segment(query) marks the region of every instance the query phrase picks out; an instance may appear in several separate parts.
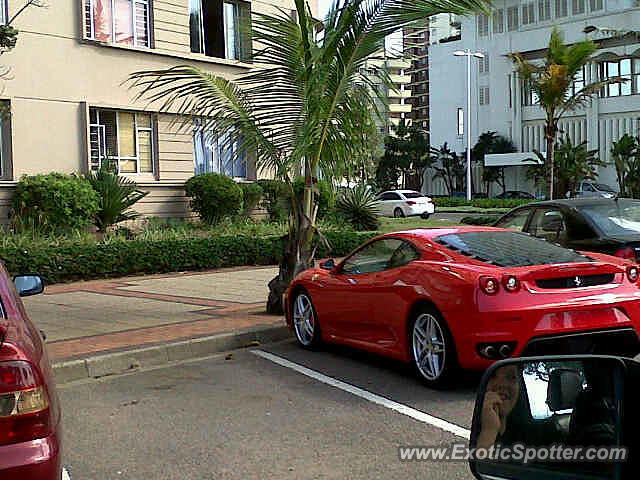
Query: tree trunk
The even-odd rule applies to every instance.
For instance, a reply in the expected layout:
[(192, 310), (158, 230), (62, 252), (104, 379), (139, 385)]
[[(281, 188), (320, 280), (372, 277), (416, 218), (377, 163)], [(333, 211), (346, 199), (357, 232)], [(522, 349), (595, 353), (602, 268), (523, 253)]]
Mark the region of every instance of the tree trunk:
[(548, 173), (545, 180), (546, 182), (546, 193), (547, 199), (552, 200), (557, 196), (557, 192), (554, 192), (555, 178), (556, 174), (555, 169), (554, 155), (555, 139), (556, 127), (551, 124), (546, 127), (546, 150), (545, 168)]

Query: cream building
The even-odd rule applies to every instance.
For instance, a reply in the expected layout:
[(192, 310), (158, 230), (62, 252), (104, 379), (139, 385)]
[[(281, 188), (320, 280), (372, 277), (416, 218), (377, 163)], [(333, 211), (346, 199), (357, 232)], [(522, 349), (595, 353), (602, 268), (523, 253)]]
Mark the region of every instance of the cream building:
[[(121, 84), (135, 71), (162, 69), (188, 64), (231, 78), (254, 67), (244, 61), (251, 48), (250, 36), (243, 35), (238, 27), (240, 19), (255, 12), (274, 12), (277, 6), (295, 14), (293, 0), (52, 0), (47, 8), (28, 8), (12, 24), (20, 31), (15, 50), (0, 56), (0, 64), (10, 68), (12, 78), (4, 81), (0, 100), (10, 106), (11, 116), (3, 121), (0, 167), (0, 221), (6, 221), (12, 192), (20, 176), (55, 171), (69, 173), (87, 171), (98, 166), (102, 158), (109, 156), (117, 161), (120, 173), (136, 181), (140, 187), (151, 192), (136, 208), (145, 215), (172, 217), (187, 215), (188, 208), (183, 189), (184, 182), (197, 172), (218, 171), (239, 179), (256, 179), (256, 169), (241, 162), (231, 162), (228, 153), (201, 141), (197, 134), (174, 126), (171, 113), (150, 109), (146, 101), (133, 102), (134, 92)], [(10, 18), (25, 2), (8, 0), (8, 4), (0, 2), (0, 20)], [(312, 11), (317, 17), (317, 0), (311, 0)]]

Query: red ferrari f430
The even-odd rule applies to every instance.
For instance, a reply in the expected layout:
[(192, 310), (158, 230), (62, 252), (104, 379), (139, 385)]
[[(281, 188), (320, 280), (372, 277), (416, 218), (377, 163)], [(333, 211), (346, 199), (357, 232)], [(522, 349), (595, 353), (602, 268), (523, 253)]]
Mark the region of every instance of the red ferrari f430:
[(348, 345), (411, 363), (424, 381), (434, 387), (446, 385), (459, 369), (483, 370), (496, 360), (518, 356), (585, 353), (635, 355), (640, 351), (638, 332), (640, 328), (640, 287), (638, 265), (626, 260), (601, 254), (578, 252), (518, 232), (488, 227), (454, 227), (416, 230), (386, 234), (369, 241), (336, 265), (331, 259), (299, 275), (287, 291), (285, 301), (287, 323), (302, 346), (312, 349), (324, 341)]

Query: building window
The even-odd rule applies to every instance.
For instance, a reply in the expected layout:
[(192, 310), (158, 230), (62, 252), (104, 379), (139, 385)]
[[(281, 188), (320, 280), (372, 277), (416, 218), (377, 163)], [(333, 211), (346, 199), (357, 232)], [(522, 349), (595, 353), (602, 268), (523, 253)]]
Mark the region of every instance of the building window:
[(531, 24), (535, 22), (534, 11), (535, 13), (535, 5), (532, 1), (531, 3), (526, 3), (522, 5), (522, 25), (527, 25)]
[(479, 104), (482, 105), (489, 105), (489, 88), (490, 87), (486, 86), (484, 87), (480, 87), (479, 90)]
[(153, 173), (154, 156), (152, 118), (151, 114), (134, 112), (109, 110), (90, 108), (90, 170), (98, 170), (105, 160), (109, 161), (110, 166), (114, 166), (119, 173), (128, 174)]
[(0, 24), (4, 25), (7, 24), (8, 20), (7, 9), (7, 0), (0, 0)]
[(551, 19), (551, 0), (538, 0), (538, 6), (539, 20), (540, 22), (547, 21)]
[(556, 2), (556, 17), (558, 18), (562, 18), (567, 17), (568, 13), (568, 0), (555, 0)]
[(636, 58), (626, 58), (621, 60), (601, 62), (599, 66), (600, 70), (600, 76), (603, 80), (618, 77), (628, 80), (626, 82), (609, 84), (602, 88), (601, 92), (601, 96), (606, 97), (611, 97), (631, 95), (640, 93), (640, 59)]
[(0, 101), (0, 180), (13, 180), (11, 132), (11, 128), (10, 101)]
[(239, 141), (231, 141), (230, 137), (226, 136), (221, 139), (212, 139), (196, 125), (193, 135), (194, 145), (194, 171), (196, 175), (206, 173), (220, 173), (233, 178), (247, 178), (247, 168), (246, 153), (239, 150)]
[(539, 98), (537, 94), (531, 86), (529, 82), (524, 81), (522, 85), (522, 106), (534, 106), (539, 104)]
[(518, 6), (512, 6), (507, 9), (507, 25), (508, 31), (513, 31), (518, 30), (519, 25), (518, 16)]
[(585, 85), (586, 71), (586, 67), (583, 65), (582, 69), (577, 72), (572, 82), (571, 89), (571, 94), (574, 95), (578, 93), (583, 89)]
[(572, 0), (572, 14), (575, 15), (584, 14), (585, 12), (585, 0)]
[(595, 11), (599, 11), (603, 9), (604, 8), (603, 4), (603, 0), (590, 0), (590, 9), (592, 12)]
[(504, 9), (498, 9), (494, 12), (493, 17), (493, 33), (499, 34), (504, 32)]
[(458, 108), (457, 111), (457, 134), (460, 136), (464, 135), (464, 112), (463, 108)]
[(488, 15), (484, 14), (482, 14), (477, 17), (478, 19), (478, 35), (481, 36), (486, 36), (488, 35), (489, 27), (489, 19)]
[(510, 73), (508, 76), (508, 106), (511, 110), (513, 103), (513, 97), (512, 80), (512, 76)]
[(203, 0), (189, 0), (190, 14), (190, 43), (191, 51), (213, 57), (245, 61), (249, 59), (251, 52), (251, 37), (249, 31), (249, 26), (251, 15), (250, 3), (237, 1), (229, 2), (218, 0), (207, 1)]
[(479, 73), (481, 74), (485, 74), (489, 73), (489, 61), (488, 52), (483, 52), (484, 57), (479, 59), (478, 63), (479, 67)]
[(85, 34), (87, 38), (99, 41), (146, 47), (150, 47), (150, 25), (149, 4), (148, 0), (85, 0)]

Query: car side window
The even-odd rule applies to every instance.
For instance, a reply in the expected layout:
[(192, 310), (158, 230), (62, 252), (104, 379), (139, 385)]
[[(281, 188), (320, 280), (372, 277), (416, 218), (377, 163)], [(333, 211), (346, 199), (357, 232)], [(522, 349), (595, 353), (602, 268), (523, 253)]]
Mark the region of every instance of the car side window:
[(391, 201), (400, 199), (398, 195), (396, 193), (390, 192), (388, 192), (384, 194), (382, 199), (385, 200), (391, 200)]
[(524, 229), (527, 219), (532, 209), (527, 208), (514, 212), (501, 221), (495, 226), (507, 229), (511, 229), (521, 231)]
[(557, 209), (536, 209), (533, 217), (527, 230), (530, 234), (536, 237), (541, 238), (553, 243), (566, 243), (567, 239), (567, 232), (565, 222), (562, 213)]
[(594, 189), (591, 184), (585, 183), (584, 183), (582, 187), (583, 187), (583, 191), (592, 192), (594, 192)]
[(388, 268), (392, 257), (394, 253), (404, 242), (398, 239), (382, 239), (373, 242), (356, 252), (344, 262), (341, 270), (343, 273), (355, 275), (373, 273), (379, 272)]
[(406, 265), (413, 261), (417, 260), (421, 258), (421, 254), (415, 246), (409, 242), (403, 241), (402, 243), (393, 253), (387, 267), (389, 269), (395, 268)]

